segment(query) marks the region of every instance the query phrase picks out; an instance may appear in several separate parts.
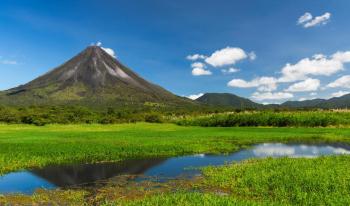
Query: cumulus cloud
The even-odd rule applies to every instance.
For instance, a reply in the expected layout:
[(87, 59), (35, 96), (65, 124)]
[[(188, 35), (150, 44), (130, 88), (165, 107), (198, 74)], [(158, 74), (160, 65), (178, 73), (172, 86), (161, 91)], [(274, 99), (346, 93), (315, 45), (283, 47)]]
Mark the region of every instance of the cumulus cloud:
[(349, 91), (337, 91), (339, 92), (335, 92), (331, 94), (331, 97), (340, 97), (350, 93)]
[(206, 67), (204, 63), (200, 62), (195, 62), (191, 64), (191, 67), (194, 68), (205, 68)]
[(309, 78), (305, 80), (291, 85), (284, 91), (291, 92), (303, 92), (316, 91), (320, 86), (320, 80), (316, 79)]
[(231, 67), (232, 68), (225, 69), (221, 69), (222, 73), (227, 74), (235, 73), (241, 71), (239, 69)]
[(344, 64), (350, 62), (350, 52), (348, 51), (346, 52), (338, 52), (329, 57), (322, 54), (317, 54), (310, 58), (305, 58), (294, 64), (287, 63), (281, 70), (282, 76), (277, 80), (280, 82), (294, 82), (300, 80), (308, 79), (308, 75), (312, 75), (329, 76), (344, 69)]
[(300, 17), (299, 16), (298, 23), (299, 24), (304, 24), (304, 23), (309, 21), (313, 19), (311, 18), (313, 18), (311, 13), (307, 12), (305, 14)]
[(193, 94), (186, 97), (193, 100), (195, 100), (204, 95), (204, 93), (201, 93), (197, 94)]
[(318, 94), (316, 92), (312, 92), (311, 91), (310, 96), (316, 96)]
[(331, 17), (331, 13), (327, 12), (324, 14), (320, 16), (315, 16), (317, 17), (313, 18), (312, 14), (308, 12), (305, 13), (305, 14), (299, 17), (297, 25), (303, 25), (304, 28), (308, 28), (313, 27), (320, 25), (324, 25), (328, 23)]
[(219, 50), (215, 51), (212, 55), (205, 59), (205, 62), (214, 67), (220, 67), (228, 65), (232, 65), (239, 61), (244, 59), (248, 57), (248, 56), (244, 50), (240, 48), (236, 47), (226, 47), (226, 48)]
[(186, 58), (187, 60), (194, 61), (207, 58), (207, 56), (198, 54), (194, 54), (192, 55), (188, 55)]
[[(211, 75), (212, 73), (208, 68), (207, 70), (207, 66), (216, 67), (221, 67), (226, 66), (233, 65), (239, 61), (249, 58), (251, 60), (255, 60), (257, 55), (253, 52), (247, 53), (242, 49), (237, 47), (227, 47), (216, 51), (209, 56), (198, 54), (188, 55), (185, 59), (192, 61), (198, 61), (191, 65), (192, 69), (192, 75), (198, 76), (203, 75)], [(234, 73), (239, 71), (239, 69), (232, 67), (222, 69), (221, 70), (223, 74), (229, 74)], [(202, 60), (204, 62), (198, 62)]]
[(193, 68), (192, 71), (192, 75), (196, 76), (211, 75), (212, 73), (211, 71), (201, 68)]
[(250, 81), (246, 81), (242, 79), (233, 79), (227, 84), (229, 87), (246, 88), (250, 88), (257, 87), (258, 91), (273, 91), (277, 89), (277, 80), (273, 77), (258, 77), (260, 78), (256, 78)]
[(259, 92), (255, 92), (251, 97), (259, 101), (264, 100), (276, 100), (289, 99), (294, 97), (295, 96), (291, 93), (285, 92), (265, 92), (263, 93)]
[(339, 87), (344, 88), (350, 88), (350, 75), (345, 75), (337, 79), (333, 82), (329, 83), (326, 87), (331, 88), (335, 88)]
[(210, 71), (205, 69), (206, 67), (206, 65), (204, 63), (200, 62), (195, 62), (191, 64), (192, 70), (192, 75), (197, 76), (207, 75), (211, 75), (213, 73)]
[(107, 53), (114, 58), (118, 58), (117, 57), (113, 49), (109, 48), (102, 47), (102, 42), (98, 41), (97, 43), (93, 44), (91, 44), (99, 47), (105, 51)]

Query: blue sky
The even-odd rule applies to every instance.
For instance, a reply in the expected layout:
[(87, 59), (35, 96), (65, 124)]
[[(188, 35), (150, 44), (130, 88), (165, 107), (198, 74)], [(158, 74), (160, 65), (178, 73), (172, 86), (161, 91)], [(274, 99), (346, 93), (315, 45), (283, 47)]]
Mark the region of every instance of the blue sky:
[[(18, 1), (2, 0), (0, 7), (0, 89), (4, 90), (27, 82), (61, 64), (94, 42), (102, 41), (104, 47), (113, 48), (118, 59), (148, 80), (160, 85), (178, 95), (190, 95), (208, 92), (230, 92), (260, 102), (278, 103), (288, 100), (319, 98), (330, 98), (350, 91), (350, 73), (347, 69), (350, 65), (350, 29), (348, 21), (350, 17), (350, 1), (346, 0), (329, 1), (319, 0), (308, 1), (300, 0), (244, 0), (190, 1), (186, 0), (170, 1), (159, 0), (129, 1), (85, 0), (65, 1)], [(190, 61), (187, 57), (195, 54), (202, 58)], [(304, 23), (297, 24), (300, 16), (304, 16)]]

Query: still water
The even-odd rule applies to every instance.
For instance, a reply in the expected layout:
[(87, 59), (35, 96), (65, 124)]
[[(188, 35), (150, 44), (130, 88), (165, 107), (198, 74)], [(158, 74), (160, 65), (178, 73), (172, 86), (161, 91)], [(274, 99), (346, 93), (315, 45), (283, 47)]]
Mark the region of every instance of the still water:
[(306, 157), (310, 158), (325, 155), (337, 155), (350, 154), (350, 147), (342, 144), (336, 145), (328, 145), (324, 144), (320, 145), (294, 144), (268, 143), (253, 146), (250, 148), (226, 155), (212, 155), (200, 154), (180, 157), (136, 160), (128, 160), (116, 163), (82, 164), (78, 164), (54, 166), (49, 166), (45, 168), (13, 172), (0, 177), (0, 194), (17, 193), (31, 194), (37, 189), (41, 188), (48, 189), (84, 186), (94, 187), (97, 181), (106, 180), (121, 175), (141, 175), (151, 177), (157, 177), (161, 180), (163, 178), (189, 177), (200, 174), (199, 170), (195, 168), (213, 165), (222, 165), (228, 162), (237, 161), (253, 158), (278, 157)]

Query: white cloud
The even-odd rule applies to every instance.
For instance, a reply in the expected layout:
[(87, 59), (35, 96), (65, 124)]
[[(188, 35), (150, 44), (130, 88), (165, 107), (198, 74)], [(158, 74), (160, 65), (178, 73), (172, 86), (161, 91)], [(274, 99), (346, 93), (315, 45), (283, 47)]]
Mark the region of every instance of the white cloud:
[(210, 71), (205, 69), (206, 67), (207, 66), (203, 63), (199, 62), (195, 62), (191, 64), (192, 70), (192, 75), (197, 76), (207, 75), (211, 75), (213, 73)]
[(293, 64), (288, 63), (283, 67), (281, 71), (282, 75), (278, 80), (280, 82), (295, 82), (295, 81), (307, 79), (308, 75), (312, 75), (329, 76), (335, 73), (344, 69), (344, 63), (350, 63), (350, 52), (348, 51), (346, 52), (338, 52), (329, 57), (322, 54), (317, 54), (310, 58), (305, 58), (293, 65)]
[(308, 28), (320, 25), (324, 25), (328, 23), (331, 17), (331, 13), (327, 12), (324, 14), (320, 16), (313, 18), (312, 14), (308, 12), (307, 11), (304, 15), (300, 16), (297, 22), (298, 25), (303, 25), (304, 28)]
[(304, 24), (304, 23), (309, 21), (313, 19), (311, 18), (313, 18), (311, 13), (307, 12), (305, 14), (300, 17), (299, 16), (298, 23), (299, 24)]
[(250, 88), (257, 87), (259, 91), (273, 91), (277, 89), (277, 80), (273, 77), (258, 77), (260, 78), (256, 78), (250, 81), (246, 81), (241, 79), (233, 79), (227, 84), (229, 87), (246, 88)]
[(204, 93), (201, 93), (197, 94), (193, 94), (186, 97), (193, 100), (195, 100), (204, 95)]
[(248, 54), (250, 60), (255, 60), (257, 57), (255, 53), (255, 51), (254, 53), (253, 51)]
[(344, 88), (350, 88), (350, 75), (345, 75), (330, 83), (325, 87), (331, 88), (335, 88), (339, 87)]
[(331, 18), (331, 13), (327, 12), (326, 13), (320, 16), (318, 16), (304, 23), (304, 28), (308, 28), (320, 25), (324, 25), (328, 23), (330, 18)]
[(204, 59), (208, 57), (207, 56), (198, 54), (193, 54), (195, 55), (189, 55), (185, 58), (192, 61), (195, 61), (200, 59)]
[(102, 44), (99, 40), (96, 44), (96, 46), (101, 46)]
[(207, 75), (211, 75), (212, 73), (211, 71), (203, 69), (204, 68), (193, 68), (192, 71), (192, 75), (197, 76)]
[(302, 97), (297, 100), (299, 101), (312, 100), (316, 99), (313, 97)]
[(226, 47), (226, 48), (219, 50), (215, 51), (211, 56), (205, 59), (205, 62), (209, 64), (214, 67), (219, 67), (227, 65), (232, 65), (239, 61), (244, 59), (248, 57), (248, 56), (244, 50), (240, 48), (236, 47)]
[(107, 53), (114, 58), (117, 58), (115, 53), (113, 49), (109, 48), (106, 48), (102, 47), (102, 42), (98, 41), (98, 42), (94, 44), (94, 43), (91, 44), (99, 47), (105, 51)]
[(17, 61), (11, 60), (2, 60), (1, 62), (0, 60), (0, 64), (9, 65), (16, 65), (19, 63)]
[(335, 92), (330, 95), (333, 97), (341, 97), (342, 96), (350, 93), (349, 91), (337, 91), (339, 92)]
[(235, 73), (241, 71), (239, 69), (231, 67), (232, 68), (225, 69), (221, 69), (222, 73), (227, 74)]
[(334, 54), (332, 56), (333, 59), (341, 62), (350, 62), (350, 51), (342, 52), (339, 51)]
[(276, 93), (268, 92), (262, 93), (258, 92), (254, 92), (256, 93), (253, 93), (252, 98), (253, 98), (260, 101), (263, 100), (274, 100), (289, 99), (294, 97), (295, 96), (291, 93), (285, 92), (274, 92)]
[(191, 67), (194, 68), (205, 68), (206, 67), (204, 63), (200, 62), (195, 62), (191, 64)]
[(101, 47), (104, 51), (114, 58), (117, 58), (115, 53), (113, 49), (109, 48), (107, 48)]
[(316, 92), (312, 92), (311, 91), (310, 96), (316, 96), (318, 94)]
[(320, 80), (316, 79), (309, 78), (305, 80), (291, 85), (284, 91), (291, 92), (301, 92), (316, 91), (320, 86)]

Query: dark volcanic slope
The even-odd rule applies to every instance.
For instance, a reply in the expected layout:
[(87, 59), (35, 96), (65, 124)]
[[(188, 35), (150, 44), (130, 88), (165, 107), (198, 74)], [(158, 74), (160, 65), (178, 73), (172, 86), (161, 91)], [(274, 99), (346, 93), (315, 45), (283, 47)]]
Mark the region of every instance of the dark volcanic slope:
[(224, 106), (238, 108), (242, 109), (251, 108), (259, 108), (263, 106), (259, 104), (252, 101), (248, 99), (237, 96), (233, 94), (227, 93), (207, 93), (197, 99), (196, 100), (196, 101), (210, 105), (217, 106)]
[(104, 50), (97, 46), (90, 46), (73, 58), (62, 65), (38, 78), (24, 85), (0, 93), (0, 103), (22, 105), (35, 104), (68, 103), (80, 103), (93, 105), (98, 104), (138, 104), (148, 102), (162, 103), (172, 105), (193, 104), (190, 100), (174, 95), (166, 90), (157, 85), (150, 83), (142, 78), (105, 52)]

